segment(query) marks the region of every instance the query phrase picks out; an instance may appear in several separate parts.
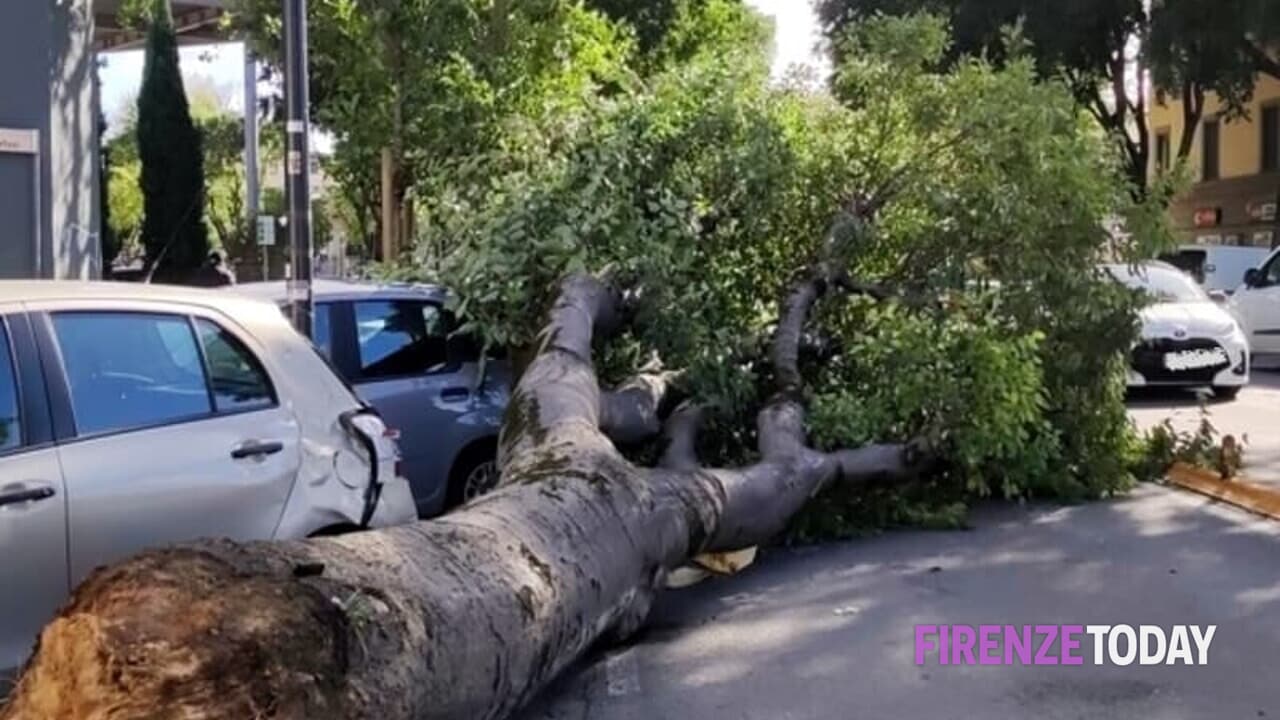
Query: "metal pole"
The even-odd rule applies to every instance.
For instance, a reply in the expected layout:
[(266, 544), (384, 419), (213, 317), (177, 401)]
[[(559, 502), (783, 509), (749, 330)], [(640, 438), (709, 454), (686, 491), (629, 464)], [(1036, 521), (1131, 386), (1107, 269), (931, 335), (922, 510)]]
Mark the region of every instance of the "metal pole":
[[(260, 211), (258, 102), (257, 87), (257, 62), (247, 43), (244, 45), (244, 102), (245, 190), (246, 195), (245, 210), (245, 220), (249, 238), (257, 239), (257, 219)], [(269, 280), (268, 247), (258, 246), (258, 250), (262, 257), (263, 272), (261, 280)]]
[(285, 7), (284, 18), (287, 121), (286, 126), (286, 191), (288, 207), (288, 225), (293, 271), (289, 284), (289, 295), (293, 324), (303, 334), (311, 338), (313, 305), (311, 282), (312, 243), (310, 215), (309, 163), (308, 56), (306, 16), (306, 0), (284, 0)]

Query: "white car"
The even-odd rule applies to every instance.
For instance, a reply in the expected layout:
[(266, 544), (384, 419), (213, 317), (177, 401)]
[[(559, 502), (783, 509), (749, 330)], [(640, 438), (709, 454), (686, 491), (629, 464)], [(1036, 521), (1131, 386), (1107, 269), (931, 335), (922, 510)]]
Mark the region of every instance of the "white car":
[(1108, 265), (1104, 268), (1119, 282), (1148, 296), (1151, 302), (1140, 310), (1141, 339), (1132, 352), (1128, 382), (1129, 387), (1159, 386), (1210, 387), (1218, 397), (1234, 398), (1249, 381), (1250, 363), (1249, 343), (1238, 321), (1218, 300), (1213, 299), (1189, 276), (1167, 263), (1148, 262), (1136, 266)]
[(1245, 273), (1244, 285), (1235, 291), (1231, 301), (1231, 308), (1243, 325), (1255, 356), (1280, 357), (1280, 249), (1276, 249), (1260, 266)]
[(0, 672), (22, 663), (40, 629), (76, 585), (92, 570), (147, 548), (205, 537), (228, 537), (236, 540), (285, 539), (414, 521), (416, 511), (407, 481), (399, 474), (397, 448), (383, 421), (355, 396), (308, 341), (293, 330), (274, 305), (219, 292), (129, 283), (0, 282), (0, 575), (9, 590), (0, 593)]

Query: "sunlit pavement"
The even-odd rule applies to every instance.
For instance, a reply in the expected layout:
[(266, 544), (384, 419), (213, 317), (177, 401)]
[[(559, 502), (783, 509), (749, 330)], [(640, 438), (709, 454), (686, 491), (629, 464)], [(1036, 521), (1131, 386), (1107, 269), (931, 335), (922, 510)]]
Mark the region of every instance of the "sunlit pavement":
[[(1249, 480), (1280, 487), (1280, 372), (1273, 370), (1255, 370), (1251, 384), (1234, 401), (1222, 402), (1211, 400), (1203, 405), (1210, 421), (1221, 434), (1233, 434), (1236, 438), (1247, 437), (1243, 475)], [(1149, 428), (1169, 418), (1179, 431), (1194, 431), (1202, 419), (1201, 404), (1194, 392), (1161, 390), (1157, 391), (1143, 391), (1134, 395), (1129, 401), (1130, 413), (1140, 427)]]
[[(1063, 508), (995, 505), (975, 510), (972, 530), (963, 532), (896, 532), (869, 539), (795, 551), (774, 551), (742, 575), (663, 595), (646, 634), (628, 648), (599, 654), (555, 687), (522, 720), (734, 718), (768, 720), (915, 718), (1050, 719), (1054, 718), (1280, 718), (1280, 690), (1273, 667), (1280, 650), (1280, 525), (1188, 493), (1149, 485), (1118, 501)], [(914, 624), (1217, 624), (1207, 666), (1044, 666), (916, 667), (913, 654)]]

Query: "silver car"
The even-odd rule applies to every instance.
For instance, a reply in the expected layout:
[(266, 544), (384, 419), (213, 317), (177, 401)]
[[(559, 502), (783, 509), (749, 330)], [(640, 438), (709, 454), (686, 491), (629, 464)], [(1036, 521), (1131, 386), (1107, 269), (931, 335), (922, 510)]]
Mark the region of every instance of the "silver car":
[(91, 570), (149, 547), (210, 536), (246, 540), (300, 537), (412, 521), (416, 515), (408, 484), (398, 472), (397, 448), (382, 420), (353, 394), (309, 343), (292, 329), (273, 305), (212, 291), (112, 283), (0, 282), (0, 574), (7, 586), (0, 596), (0, 671), (22, 663), (39, 630), (69, 593)]

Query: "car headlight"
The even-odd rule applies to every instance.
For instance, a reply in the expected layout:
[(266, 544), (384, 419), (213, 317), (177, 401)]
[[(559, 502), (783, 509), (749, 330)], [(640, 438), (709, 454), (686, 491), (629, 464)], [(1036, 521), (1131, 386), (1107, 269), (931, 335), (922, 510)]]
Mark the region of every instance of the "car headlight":
[(1243, 334), (1238, 323), (1232, 320), (1211, 326), (1209, 330), (1212, 335), (1216, 337), (1230, 337)]

